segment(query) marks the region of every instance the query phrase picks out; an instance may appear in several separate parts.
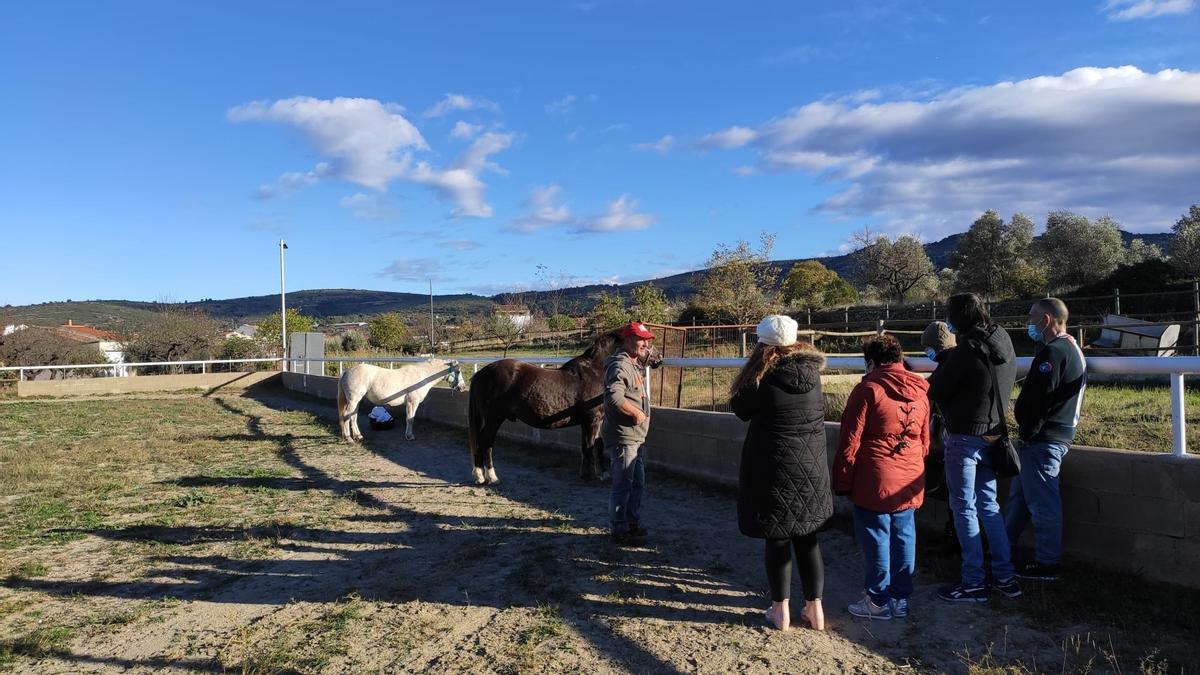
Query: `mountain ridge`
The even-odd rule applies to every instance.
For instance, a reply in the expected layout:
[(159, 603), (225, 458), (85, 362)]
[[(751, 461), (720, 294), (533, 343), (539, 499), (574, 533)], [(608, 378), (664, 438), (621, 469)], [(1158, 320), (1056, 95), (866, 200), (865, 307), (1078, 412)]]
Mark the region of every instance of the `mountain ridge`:
[[(57, 325), (72, 321), (114, 331), (134, 331), (165, 309), (202, 312), (227, 323), (251, 322), (277, 311), (280, 302), (277, 294), (177, 303), (167, 303), (111, 299), (101, 300), (53, 302), (0, 308), (0, 323), (24, 323), (32, 325)], [(589, 310), (601, 293), (619, 292), (628, 298), (635, 287), (649, 283), (661, 289), (670, 301), (682, 300), (691, 294), (694, 280), (707, 272), (700, 269), (657, 278), (641, 280), (617, 285), (589, 284), (564, 288), (559, 291), (531, 291), (495, 294), (488, 296), (466, 293), (433, 296), (435, 312), (457, 316), (487, 312), (494, 304), (515, 298), (544, 312), (549, 311), (555, 293), (559, 294), (559, 311), (566, 313), (581, 313)], [(361, 320), (385, 312), (428, 313), (430, 295), (365, 289), (307, 289), (287, 292), (287, 306), (325, 322), (336, 320)], [(851, 253), (838, 255), (774, 260), (769, 263), (784, 272), (799, 261), (816, 260), (845, 278), (850, 273)], [(963, 232), (923, 245), (936, 268), (945, 268)], [(1125, 245), (1135, 238), (1168, 249), (1173, 233), (1134, 234), (1121, 231)]]

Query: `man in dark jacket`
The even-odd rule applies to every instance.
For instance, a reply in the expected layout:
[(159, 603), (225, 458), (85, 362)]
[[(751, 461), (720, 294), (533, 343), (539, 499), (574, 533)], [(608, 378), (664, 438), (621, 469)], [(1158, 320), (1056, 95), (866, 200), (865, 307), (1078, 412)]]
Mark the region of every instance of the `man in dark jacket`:
[(1012, 485), (1006, 522), (1009, 539), (1015, 543), (1032, 518), (1035, 547), (1034, 561), (1018, 568), (1017, 577), (1052, 581), (1058, 577), (1062, 544), (1062, 508), (1059, 490), (1059, 468), (1075, 435), (1087, 380), (1085, 359), (1079, 347), (1066, 331), (1068, 311), (1064, 303), (1055, 297), (1035, 302), (1030, 311), (1027, 328), (1030, 338), (1043, 346), (1034, 359), (1022, 386), (1015, 410), (1021, 442), (1020, 454), (1022, 470)]
[(957, 337), (957, 346), (939, 357), (939, 366), (930, 379), (929, 396), (943, 414), (946, 426), (945, 467), (950, 504), (962, 553), (961, 583), (940, 589), (939, 598), (951, 602), (987, 602), (982, 535), (986, 535), (991, 553), (992, 587), (1009, 597), (1020, 597), (1021, 591), (1014, 577), (1005, 525), (997, 500), (996, 476), (992, 463), (992, 447), (1005, 431), (1006, 413), (1015, 379), (1015, 355), (1011, 341), (1004, 329), (992, 323), (985, 305), (979, 296), (969, 293), (952, 296), (947, 303), (947, 323)]

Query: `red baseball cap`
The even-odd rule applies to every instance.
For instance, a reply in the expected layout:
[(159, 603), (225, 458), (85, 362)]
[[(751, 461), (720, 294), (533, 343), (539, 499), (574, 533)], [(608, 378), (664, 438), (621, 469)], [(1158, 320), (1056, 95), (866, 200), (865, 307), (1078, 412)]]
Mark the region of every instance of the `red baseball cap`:
[(622, 337), (635, 336), (642, 339), (653, 340), (655, 336), (645, 325), (639, 322), (631, 322), (622, 328), (621, 333)]

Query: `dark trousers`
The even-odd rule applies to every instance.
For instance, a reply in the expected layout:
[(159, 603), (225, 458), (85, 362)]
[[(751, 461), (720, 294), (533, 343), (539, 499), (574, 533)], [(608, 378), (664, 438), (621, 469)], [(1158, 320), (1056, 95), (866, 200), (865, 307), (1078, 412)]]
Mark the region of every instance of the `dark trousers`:
[(790, 588), (792, 572), (793, 549), (806, 600), (814, 600), (823, 596), (823, 563), (815, 531), (802, 536), (778, 539), (766, 539), (765, 556), (765, 564), (772, 600), (779, 603), (790, 598)]

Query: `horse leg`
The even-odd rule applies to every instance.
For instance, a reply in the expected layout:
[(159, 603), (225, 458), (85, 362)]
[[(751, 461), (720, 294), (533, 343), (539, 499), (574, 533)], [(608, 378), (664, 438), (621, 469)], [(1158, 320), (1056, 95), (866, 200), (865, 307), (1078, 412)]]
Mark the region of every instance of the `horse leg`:
[(417, 408), (419, 403), (413, 394), (406, 398), (405, 405), (406, 427), (405, 438), (410, 441), (415, 439), (413, 432), (413, 425)]
[(359, 426), (358, 420), (359, 414), (359, 407), (362, 397), (361, 395), (356, 396), (352, 393), (348, 399), (347, 404), (347, 424), (350, 430), (351, 440), (360, 442), (364, 439)]
[(597, 475), (594, 459), (592, 453), (593, 447), (592, 432), (587, 423), (581, 424), (581, 447), (580, 470), (580, 478), (585, 481), (592, 481)]
[(477, 485), (488, 483), (495, 484), (499, 482), (493, 463), (493, 447), (496, 435), (505, 418), (489, 416), (485, 421), (477, 436), (477, 442), (473, 473)]
[(350, 431), (348, 424), (348, 410), (346, 398), (341, 384), (339, 382), (337, 402), (337, 408), (339, 429), (342, 439), (347, 442), (351, 441)]
[(602, 439), (600, 437), (601, 416), (598, 415), (584, 421), (581, 425), (581, 433), (582, 453), (581, 476), (586, 480), (593, 478), (598, 478), (602, 481), (608, 480), (608, 463)]

